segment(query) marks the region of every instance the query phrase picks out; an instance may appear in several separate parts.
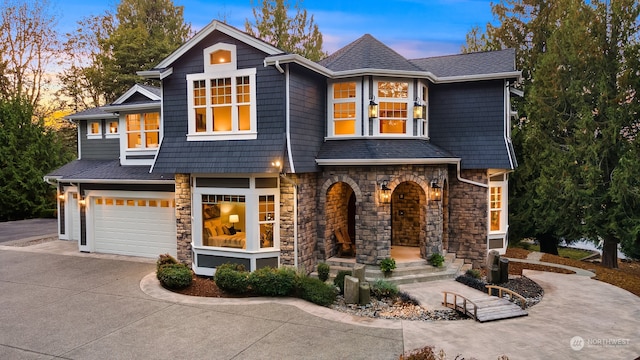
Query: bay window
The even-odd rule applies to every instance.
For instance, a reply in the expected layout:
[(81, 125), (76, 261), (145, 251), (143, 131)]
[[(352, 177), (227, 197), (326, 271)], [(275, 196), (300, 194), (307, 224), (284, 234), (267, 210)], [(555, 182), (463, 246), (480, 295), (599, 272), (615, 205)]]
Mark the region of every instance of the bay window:
[(330, 97), (332, 120), (332, 129), (331, 133), (336, 136), (355, 135), (359, 133), (358, 128), (361, 110), (359, 104), (361, 101), (357, 90), (358, 88), (357, 83), (353, 81), (341, 82), (332, 84), (331, 87), (332, 88)]
[(409, 82), (387, 81), (377, 81), (377, 93), (379, 101), (379, 128), (378, 130), (380, 134), (407, 134), (407, 122), (409, 119)]

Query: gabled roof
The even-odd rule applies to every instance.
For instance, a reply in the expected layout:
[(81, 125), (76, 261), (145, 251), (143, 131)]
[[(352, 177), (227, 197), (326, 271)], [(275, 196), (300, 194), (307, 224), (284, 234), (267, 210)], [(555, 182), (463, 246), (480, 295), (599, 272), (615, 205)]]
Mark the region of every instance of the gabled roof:
[(393, 50), (369, 34), (368, 33), (342, 48), (326, 58), (320, 61), (319, 64), (333, 71), (345, 71), (359, 69), (380, 69), (391, 70), (420, 71), (421, 69)]
[(203, 39), (213, 32), (218, 31), (252, 46), (264, 52), (269, 55), (281, 54), (285, 52), (277, 48), (272, 45), (254, 37), (234, 27), (216, 20), (214, 20), (198, 32), (190, 39), (181, 46), (175, 51), (159, 63), (154, 69), (164, 70), (171, 66), (173, 63), (188, 51), (195, 46)]
[(86, 182), (90, 183), (95, 182), (129, 182), (133, 183), (148, 182), (155, 183), (174, 180), (174, 174), (168, 174), (150, 173), (150, 166), (125, 166), (121, 165), (119, 160), (81, 160), (75, 160), (53, 171), (45, 176), (45, 179), (56, 179), (60, 181)]
[(431, 72), (438, 77), (451, 77), (466, 76), (484, 74), (493, 74), (515, 72), (515, 49), (507, 49), (505, 50), (473, 53), (424, 58), (418, 59), (410, 60), (414, 65), (425, 71)]
[(382, 165), (405, 164), (431, 164), (454, 163), (461, 161), (458, 157), (432, 144), (428, 140), (422, 139), (347, 139), (343, 140), (329, 140), (324, 143), (315, 161), (320, 165)]
[(120, 111), (131, 111), (156, 108), (159, 108), (161, 104), (161, 89), (150, 85), (136, 84), (112, 103), (102, 107), (103, 110), (115, 112)]

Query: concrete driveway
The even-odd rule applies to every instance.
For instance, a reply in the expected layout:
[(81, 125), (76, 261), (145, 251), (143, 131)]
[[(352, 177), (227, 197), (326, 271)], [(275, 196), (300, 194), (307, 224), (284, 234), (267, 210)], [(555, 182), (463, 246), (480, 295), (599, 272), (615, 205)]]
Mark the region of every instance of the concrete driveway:
[[(162, 289), (153, 275), (154, 266), (149, 259), (143, 259), (79, 253), (73, 250), (74, 244), (58, 241), (19, 249), (0, 245), (0, 359), (136, 359), (157, 358), (210, 359), (396, 359), (403, 351), (431, 345), (444, 349), (450, 359), (459, 354), (465, 358), (496, 359), (503, 354), (512, 359), (633, 359), (640, 355), (640, 298), (626, 291), (584, 276), (534, 272), (527, 273), (546, 290), (543, 302), (530, 309), (527, 317), (480, 324), (469, 320), (428, 322), (370, 319), (354, 317), (296, 299), (220, 299), (185, 297)], [(442, 290), (455, 290), (461, 284), (448, 280), (402, 286), (405, 290), (417, 297), (429, 308), (438, 308)]]
[(16, 240), (30, 238), (39, 238), (53, 236), (57, 236), (57, 219), (28, 219), (18, 221), (0, 222), (0, 243)]

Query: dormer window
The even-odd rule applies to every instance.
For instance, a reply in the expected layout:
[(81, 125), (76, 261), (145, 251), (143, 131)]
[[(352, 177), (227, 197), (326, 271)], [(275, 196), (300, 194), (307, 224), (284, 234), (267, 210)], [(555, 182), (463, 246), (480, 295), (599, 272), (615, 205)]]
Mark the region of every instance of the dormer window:
[(256, 68), (244, 69), (237, 69), (236, 56), (236, 46), (228, 44), (219, 43), (204, 50), (203, 54), (205, 62), (204, 73), (187, 75), (187, 86), (189, 106), (187, 139), (191, 141), (210, 140), (228, 140), (255, 139), (257, 126), (256, 102), (255, 98), (256, 90), (255, 80), (256, 74)]
[(90, 139), (101, 139), (102, 137), (102, 123), (101, 119), (96, 121), (88, 121), (87, 124), (87, 138)]

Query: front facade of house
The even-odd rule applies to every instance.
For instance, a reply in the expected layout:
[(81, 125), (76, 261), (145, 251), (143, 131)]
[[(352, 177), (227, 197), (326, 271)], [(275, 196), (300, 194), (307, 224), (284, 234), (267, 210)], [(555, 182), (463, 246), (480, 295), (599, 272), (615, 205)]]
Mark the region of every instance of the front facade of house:
[(513, 50), (408, 60), (367, 34), (318, 63), (279, 50), (228, 25), (214, 21), (154, 68), (139, 75), (161, 80), (161, 88), (137, 85), (112, 104), (67, 117), (78, 125), (79, 159), (47, 175), (45, 179), (59, 188), (59, 238), (78, 241), (80, 250), (152, 257), (167, 252), (190, 264), (197, 274), (212, 275), (218, 265), (228, 262), (244, 263), (251, 270), (266, 266), (292, 265), (312, 272), (317, 263), (337, 255), (339, 238), (346, 237), (355, 244), (355, 262), (372, 265), (392, 255), (392, 247), (408, 247), (425, 258), (434, 253), (449, 252), (479, 266), (490, 249), (506, 250), (508, 174), (516, 167), (509, 131), (511, 86), (520, 77), (514, 66)]

